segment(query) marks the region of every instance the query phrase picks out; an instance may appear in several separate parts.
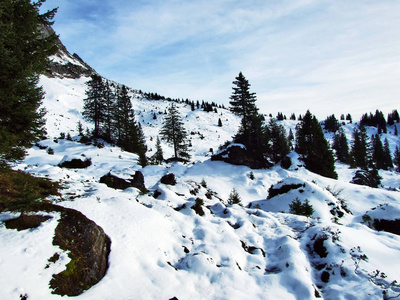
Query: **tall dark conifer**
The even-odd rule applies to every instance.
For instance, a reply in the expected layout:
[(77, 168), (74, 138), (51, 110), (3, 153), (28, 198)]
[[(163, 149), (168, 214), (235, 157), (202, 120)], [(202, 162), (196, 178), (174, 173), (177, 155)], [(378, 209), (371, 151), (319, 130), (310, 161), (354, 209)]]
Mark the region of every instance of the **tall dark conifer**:
[(268, 124), (267, 129), (267, 133), (270, 145), (268, 151), (269, 149), (269, 155), (273, 162), (276, 163), (283, 159), (286, 155), (290, 153), (290, 147), (286, 133), (285, 129), (282, 125), (278, 124), (275, 120), (271, 118)]
[(320, 175), (336, 179), (338, 174), (335, 172), (334, 159), (333, 154), (326, 139), (325, 138), (321, 127), (316, 117), (311, 114), (308, 110), (302, 120), (296, 127), (296, 151), (304, 162), (307, 169)]
[(7, 165), (8, 162), (22, 159), (25, 155), (25, 148), (30, 146), (45, 133), (44, 124), (45, 110), (40, 108), (44, 94), (42, 87), (38, 87), (39, 74), (44, 71), (48, 61), (48, 56), (54, 54), (57, 50), (56, 43), (57, 37), (54, 33), (47, 37), (41, 36), (41, 27), (51, 25), (56, 9), (40, 14), (39, 10), (44, 1), (31, 2), (26, 0), (0, 0), (0, 7), (0, 165)]
[(164, 118), (163, 126), (159, 134), (169, 143), (173, 146), (174, 150), (174, 159), (176, 160), (181, 159), (188, 160), (190, 157), (188, 150), (187, 133), (183, 125), (183, 122), (178, 110), (173, 103), (168, 109), (167, 115)]
[(359, 127), (354, 129), (353, 134), (353, 140), (351, 148), (351, 152), (350, 152), (352, 160), (351, 165), (353, 167), (358, 167), (364, 169), (368, 169), (371, 163), (371, 153), (369, 144), (369, 140), (364, 126), (360, 124)]
[(343, 163), (349, 163), (349, 148), (347, 139), (345, 134), (341, 128), (334, 136), (333, 139), (333, 143), (332, 147), (335, 151), (336, 156), (339, 161)]
[(105, 85), (103, 81), (102, 77), (97, 74), (93, 74), (90, 79), (87, 83), (87, 88), (85, 92), (87, 98), (84, 99), (84, 106), (82, 114), (85, 119), (94, 123), (94, 129), (93, 134), (94, 138), (102, 138), (102, 125), (105, 119), (105, 113), (104, 95)]

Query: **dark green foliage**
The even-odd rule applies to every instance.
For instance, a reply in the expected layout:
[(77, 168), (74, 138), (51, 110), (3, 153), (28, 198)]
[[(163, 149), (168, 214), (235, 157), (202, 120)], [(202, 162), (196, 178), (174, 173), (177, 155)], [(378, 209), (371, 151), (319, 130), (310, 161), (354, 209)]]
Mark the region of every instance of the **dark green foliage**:
[[(379, 136), (377, 135), (373, 135), (371, 139), (372, 149), (372, 160), (375, 167), (375, 168), (380, 169), (387, 170), (389, 166), (386, 160), (385, 154), (382, 143)], [(389, 154), (390, 156), (390, 151)]]
[(396, 167), (396, 171), (399, 172), (400, 172), (400, 149), (399, 145), (396, 145), (396, 148), (394, 154), (393, 162)]
[(265, 130), (267, 135), (269, 145), (268, 148), (269, 153), (269, 158), (275, 163), (276, 163), (283, 159), (286, 155), (290, 153), (290, 148), (288, 139), (286, 135), (286, 131), (283, 125), (277, 123), (274, 119), (270, 119), (269, 123)]
[(188, 151), (187, 133), (183, 125), (183, 122), (178, 110), (173, 103), (169, 108), (167, 114), (164, 118), (163, 126), (160, 132), (160, 134), (165, 140), (173, 146), (174, 150), (174, 160), (182, 159), (187, 160), (190, 158)]
[(255, 104), (256, 98), (255, 93), (250, 93), (250, 85), (247, 79), (243, 75), (241, 71), (232, 83), (234, 84), (232, 95), (230, 97), (230, 106), (231, 104), (230, 110), (235, 114), (242, 117), (242, 130), (244, 134), (248, 134), (249, 121), (250, 117), (258, 114), (258, 110)]
[(336, 156), (339, 161), (343, 163), (349, 163), (350, 159), (349, 154), (349, 148), (347, 139), (345, 133), (342, 131), (344, 130), (340, 130), (334, 135), (333, 139), (333, 143), (332, 147), (335, 151)]
[(351, 182), (352, 183), (360, 185), (363, 185), (375, 188), (379, 187), (381, 183), (381, 178), (377, 169), (373, 168), (369, 170), (365, 169), (356, 171), (356, 173)]
[(290, 117), (290, 120), (296, 120), (296, 117), (294, 113), (292, 113)]
[(311, 114), (308, 110), (302, 120), (296, 127), (296, 151), (304, 162), (307, 169), (318, 174), (335, 179), (337, 178), (337, 173), (335, 172), (334, 159), (333, 154), (326, 139), (325, 138), (321, 127), (316, 117)]
[(228, 200), (228, 204), (231, 205), (236, 204), (240, 204), (241, 202), (241, 198), (239, 194), (238, 193), (235, 188), (233, 188), (229, 196)]
[(308, 200), (307, 198), (304, 204), (300, 203), (302, 202), (297, 198), (296, 199), (292, 201), (289, 205), (289, 211), (291, 214), (302, 215), (308, 217), (310, 217), (314, 212), (312, 205), (310, 205)]
[(384, 154), (384, 163), (386, 168), (388, 169), (393, 168), (392, 155), (391, 155), (389, 143), (387, 137), (386, 139), (385, 137), (383, 150)]
[(378, 134), (385, 133), (387, 133), (387, 129), (386, 124), (387, 126), (386, 120), (382, 112), (378, 110), (377, 109), (374, 116), (371, 112), (369, 115), (366, 113), (362, 116), (360, 121), (360, 125), (365, 126), (373, 126), (378, 128)]
[(364, 126), (360, 125), (359, 127), (354, 129), (353, 134), (353, 142), (351, 147), (351, 151), (350, 153), (352, 157), (351, 166), (354, 167), (358, 167), (363, 169), (367, 169), (371, 163), (371, 156), (368, 137)]
[(163, 152), (161, 145), (161, 143), (159, 138), (157, 135), (156, 146), (156, 151), (152, 158), (156, 164), (160, 164), (164, 161)]
[(400, 122), (400, 118), (399, 114), (397, 110), (393, 110), (392, 112), (388, 114), (387, 123), (389, 125), (394, 125), (396, 121), (397, 124), (398, 123)]
[(94, 133), (93, 131), (94, 138), (98, 138), (102, 137), (101, 126), (105, 119), (105, 104), (104, 97), (105, 85), (102, 78), (97, 74), (93, 74), (90, 79), (87, 83), (87, 88), (85, 92), (87, 98), (84, 99), (84, 106), (82, 114), (85, 119), (94, 123)]
[(219, 117), (218, 122), (218, 126), (221, 127), (223, 126), (222, 123), (221, 119)]
[(335, 132), (340, 129), (340, 125), (334, 114), (330, 115), (332, 116), (328, 116), (324, 123), (324, 129), (330, 132)]
[(57, 9), (40, 14), (39, 9), (44, 1), (32, 2), (24, 0), (1, 0), (0, 5), (0, 142), (0, 164), (5, 165), (9, 162), (20, 160), (25, 156), (25, 148), (30, 146), (45, 134), (44, 121), (45, 110), (40, 108), (44, 94), (42, 87), (38, 87), (39, 74), (44, 71), (48, 62), (48, 56), (54, 54), (57, 50), (55, 43), (57, 36), (53, 34), (46, 38), (41, 36), (41, 26), (50, 26)]
[(348, 123), (352, 123), (352, 118), (350, 114), (347, 114), (346, 116), (346, 120), (350, 122)]
[(204, 201), (200, 198), (196, 198), (195, 203), (195, 204), (192, 208), (196, 213), (197, 214), (201, 216), (203, 216), (205, 214), (203, 209), (202, 206), (204, 205)]
[(15, 211), (26, 212), (35, 208), (36, 204), (46, 197), (52, 195), (60, 196), (59, 191), (60, 187), (59, 183), (53, 182), (49, 179), (36, 177), (21, 171), (13, 171), (3, 167), (0, 171), (0, 212), (5, 211)]

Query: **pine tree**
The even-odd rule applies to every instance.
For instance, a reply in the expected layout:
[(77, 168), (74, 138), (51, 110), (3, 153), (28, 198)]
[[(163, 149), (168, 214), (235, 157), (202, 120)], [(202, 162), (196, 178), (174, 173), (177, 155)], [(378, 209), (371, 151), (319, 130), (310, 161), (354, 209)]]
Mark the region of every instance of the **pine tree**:
[(399, 145), (396, 145), (396, 148), (394, 154), (393, 162), (396, 167), (396, 171), (399, 172), (400, 172), (400, 149)]
[(384, 143), (383, 150), (384, 154), (384, 158), (386, 169), (393, 168), (392, 156), (390, 150), (389, 143), (387, 138), (385, 138)]
[(269, 150), (270, 156), (273, 162), (276, 163), (283, 159), (286, 155), (290, 153), (290, 148), (288, 140), (285, 129), (282, 125), (278, 124), (274, 119), (270, 119), (267, 128), (267, 132), (270, 145)]
[(352, 161), (351, 166), (354, 167), (359, 167), (363, 169), (367, 169), (370, 165), (371, 160), (371, 156), (368, 137), (364, 126), (360, 125), (359, 127), (354, 129), (353, 134), (353, 140), (350, 153), (352, 157)]
[(154, 155), (153, 156), (153, 160), (154, 160), (156, 164), (161, 164), (164, 160), (163, 151), (162, 149), (160, 140), (158, 136), (157, 135), (156, 146), (156, 151)]
[(30, 146), (45, 134), (44, 123), (45, 110), (40, 108), (44, 94), (42, 87), (38, 87), (39, 74), (44, 71), (48, 62), (48, 57), (57, 51), (56, 43), (57, 37), (54, 33), (45, 38), (41, 34), (41, 27), (51, 25), (57, 9), (40, 14), (39, 10), (44, 1), (33, 2), (24, 0), (1, 0), (0, 5), (0, 133), (0, 165), (5, 165), (9, 162), (20, 160), (25, 156), (25, 148)]
[(308, 110), (302, 120), (296, 127), (296, 151), (304, 162), (307, 169), (320, 175), (336, 179), (338, 174), (335, 172), (334, 159), (333, 154), (326, 139), (325, 138), (321, 127), (316, 117), (311, 114)]
[(344, 163), (349, 163), (349, 148), (347, 139), (342, 129), (341, 129), (334, 135), (333, 139), (333, 143), (332, 147), (335, 151), (337, 159), (341, 162)]
[(218, 126), (221, 127), (223, 126), (222, 123), (221, 119), (219, 117), (218, 122)]
[(87, 88), (85, 92), (87, 98), (84, 99), (84, 109), (82, 113), (83, 116), (86, 120), (94, 122), (94, 130), (93, 134), (94, 138), (98, 138), (102, 137), (102, 125), (105, 119), (105, 115), (104, 92), (105, 86), (102, 78), (97, 74), (93, 74), (90, 79), (87, 83)]
[(325, 119), (324, 129), (330, 132), (335, 132), (340, 129), (340, 125), (334, 114), (330, 115), (332, 116), (328, 116), (326, 120)]
[(258, 114), (258, 110), (255, 104), (256, 98), (255, 93), (250, 93), (250, 85), (247, 79), (243, 75), (241, 71), (232, 83), (234, 84), (233, 91), (232, 95), (230, 97), (231, 101), (229, 102), (231, 106), (229, 110), (235, 114), (242, 117), (243, 134), (247, 136), (249, 127), (250, 126), (249, 121), (251, 117)]
[(182, 159), (187, 160), (191, 157), (188, 153), (187, 133), (183, 125), (183, 122), (178, 110), (174, 104), (173, 104), (168, 108), (168, 112), (164, 118), (163, 126), (159, 134), (164, 138), (165, 138), (166, 142), (172, 144), (174, 151), (174, 159), (177, 160)]
[(104, 118), (102, 128), (103, 126), (103, 136), (104, 140), (110, 143), (113, 142), (114, 120), (115, 98), (115, 93), (112, 91), (108, 82), (106, 82), (104, 88), (103, 92), (104, 106)]
[(383, 146), (381, 141), (379, 135), (373, 135), (371, 140), (372, 148), (372, 157), (374, 165), (376, 168), (377, 169), (386, 169), (386, 167), (384, 155)]

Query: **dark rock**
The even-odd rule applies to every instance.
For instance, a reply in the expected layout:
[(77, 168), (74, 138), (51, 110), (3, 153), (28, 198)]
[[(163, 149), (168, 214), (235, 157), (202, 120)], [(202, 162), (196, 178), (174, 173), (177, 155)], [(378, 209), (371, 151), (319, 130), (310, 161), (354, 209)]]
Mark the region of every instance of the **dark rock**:
[[(291, 190), (298, 189), (302, 187), (305, 187), (305, 183), (301, 184), (300, 183), (298, 184), (285, 184), (278, 188), (274, 188), (275, 185), (271, 186), (268, 191), (268, 199), (270, 199), (278, 195), (287, 193)], [(280, 183), (279, 181), (278, 185)]]
[(168, 185), (175, 185), (176, 183), (176, 179), (174, 174), (173, 173), (169, 173), (165, 175), (161, 178), (161, 183)]
[(108, 257), (110, 252), (111, 240), (104, 232), (102, 228), (78, 211), (57, 206), (53, 206), (55, 210), (61, 212), (61, 218), (55, 232), (53, 244), (58, 246), (62, 249), (69, 252), (68, 256), (72, 259), (68, 264), (66, 270), (58, 274), (54, 275), (50, 282), (50, 286), (53, 290), (53, 294), (72, 296), (77, 296), (97, 283), (105, 276), (108, 266)]
[(321, 275), (321, 281), (325, 283), (328, 283), (330, 278), (330, 273), (326, 271), (323, 271)]
[(398, 235), (400, 235), (400, 219), (392, 220), (378, 219), (374, 219), (373, 225), (376, 230), (381, 231), (381, 230), (392, 233)]
[(313, 247), (315, 252), (322, 258), (323, 258), (327, 257), (328, 253), (326, 248), (324, 245), (324, 241), (328, 239), (327, 238), (326, 236), (321, 236), (323, 237), (318, 237), (315, 241)]
[(7, 229), (15, 229), (19, 231), (29, 229), (36, 228), (40, 226), (42, 222), (44, 222), (52, 218), (51, 216), (35, 215), (29, 215), (21, 214), (19, 217), (12, 219), (7, 220), (4, 222)]
[(285, 169), (289, 169), (292, 163), (290, 157), (286, 156), (283, 159), (282, 157), (281, 164), (280, 162), (281, 167)]
[(140, 171), (136, 171), (135, 174), (131, 180), (127, 180), (123, 179), (111, 174), (110, 172), (100, 178), (100, 183), (105, 183), (108, 187), (116, 189), (120, 189), (123, 190), (130, 187), (134, 187), (144, 192), (148, 191), (147, 190), (144, 183), (144, 177), (143, 175)]
[(257, 169), (266, 168), (270, 167), (272, 165), (268, 161), (259, 155), (255, 155), (255, 153), (250, 152), (240, 146), (230, 146), (219, 153), (211, 156), (211, 161), (223, 161), (235, 165), (242, 165), (247, 166), (253, 169)]
[(92, 163), (90, 158), (86, 158), (85, 160), (75, 158), (69, 161), (65, 161), (59, 164), (58, 166), (62, 168), (77, 169), (81, 169), (89, 167)]
[(134, 175), (131, 177), (134, 177), (130, 180), (131, 186), (137, 188), (142, 191), (146, 190), (145, 184), (144, 181), (144, 177), (141, 171), (136, 171)]

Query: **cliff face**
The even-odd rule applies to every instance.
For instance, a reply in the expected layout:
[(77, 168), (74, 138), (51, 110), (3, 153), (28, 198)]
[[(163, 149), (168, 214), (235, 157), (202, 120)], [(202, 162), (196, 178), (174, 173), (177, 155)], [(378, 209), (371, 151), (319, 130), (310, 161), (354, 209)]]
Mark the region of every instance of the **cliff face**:
[[(58, 48), (58, 52), (54, 55), (50, 57), (50, 62), (44, 74), (48, 77), (52, 78), (56, 77), (63, 78), (72, 78), (74, 79), (79, 78), (82, 76), (89, 76), (97, 72), (87, 64), (75, 53), (71, 55), (59, 38), (56, 43)], [(44, 24), (41, 28), (42, 37), (46, 37), (54, 33), (54, 30), (49, 26), (44, 26)]]

